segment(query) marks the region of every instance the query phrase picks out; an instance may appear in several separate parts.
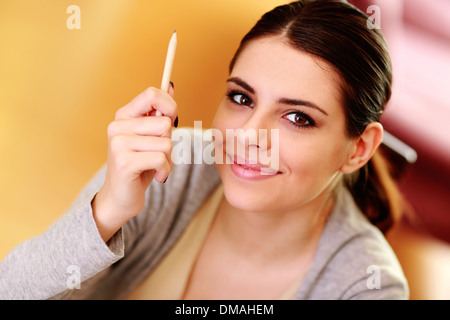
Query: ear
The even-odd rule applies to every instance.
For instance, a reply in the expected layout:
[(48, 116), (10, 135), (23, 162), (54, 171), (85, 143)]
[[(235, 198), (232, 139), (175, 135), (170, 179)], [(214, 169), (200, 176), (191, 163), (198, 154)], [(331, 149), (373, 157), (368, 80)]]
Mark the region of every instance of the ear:
[(341, 166), (340, 171), (344, 173), (350, 173), (355, 171), (359, 169), (365, 165), (370, 159), (377, 149), (381, 143), (383, 138), (383, 129), (382, 125), (378, 122), (372, 122), (367, 125), (362, 135), (355, 139), (351, 143), (353, 144), (350, 150), (347, 161)]

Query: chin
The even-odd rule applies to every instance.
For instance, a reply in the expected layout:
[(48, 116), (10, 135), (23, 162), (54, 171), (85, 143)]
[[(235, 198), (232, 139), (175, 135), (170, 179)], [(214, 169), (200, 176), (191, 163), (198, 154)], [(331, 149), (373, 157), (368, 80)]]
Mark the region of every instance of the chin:
[(228, 203), (235, 208), (243, 211), (250, 212), (264, 212), (271, 211), (272, 208), (270, 207), (274, 202), (272, 198), (266, 194), (258, 194), (251, 190), (244, 192), (240, 189), (234, 189), (228, 188), (224, 186), (224, 195)]
[[(272, 211), (280, 208), (280, 201), (282, 201), (279, 196), (280, 189), (275, 186), (277, 184), (274, 177), (262, 180), (254, 181), (245, 181), (234, 176), (229, 167), (229, 165), (218, 165), (219, 173), (221, 177), (224, 190), (224, 194), (229, 204), (238, 209), (250, 212), (263, 212)], [(278, 176), (276, 179), (281, 179)]]

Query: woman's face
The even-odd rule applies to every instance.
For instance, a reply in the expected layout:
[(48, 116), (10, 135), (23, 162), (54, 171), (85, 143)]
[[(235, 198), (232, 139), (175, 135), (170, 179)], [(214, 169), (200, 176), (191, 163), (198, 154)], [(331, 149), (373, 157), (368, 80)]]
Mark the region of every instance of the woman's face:
[[(278, 37), (267, 37), (249, 42), (239, 56), (227, 82), (227, 92), (217, 111), (212, 127), (222, 132), (223, 141), (216, 139), (216, 164), (223, 183), (226, 199), (233, 207), (256, 212), (287, 210), (295, 209), (318, 201), (338, 174), (341, 167), (348, 158), (353, 141), (348, 138), (345, 129), (345, 117), (341, 101), (338, 77), (328, 63), (287, 45)], [(265, 151), (271, 160), (270, 169), (260, 164)], [(244, 129), (240, 134), (231, 135), (229, 130), (227, 142), (227, 130)], [(251, 132), (255, 133), (257, 140), (251, 139)], [(246, 153), (238, 152), (245, 149)]]

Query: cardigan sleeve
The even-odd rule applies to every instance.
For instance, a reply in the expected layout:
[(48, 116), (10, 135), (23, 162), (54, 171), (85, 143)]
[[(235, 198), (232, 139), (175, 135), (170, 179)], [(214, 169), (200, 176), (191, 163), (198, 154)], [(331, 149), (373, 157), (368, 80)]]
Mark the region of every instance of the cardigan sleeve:
[[(106, 170), (104, 166), (86, 186), (72, 205), (63, 216), (50, 226), (46, 232), (23, 242), (14, 248), (3, 260), (0, 265), (0, 299), (49, 299), (56, 296), (67, 297), (75, 290), (79, 288), (81, 283), (106, 269), (124, 256), (124, 244), (122, 230), (119, 230), (106, 245), (98, 231), (92, 212), (91, 201), (103, 184)], [(96, 281), (89, 281), (92, 286)]]

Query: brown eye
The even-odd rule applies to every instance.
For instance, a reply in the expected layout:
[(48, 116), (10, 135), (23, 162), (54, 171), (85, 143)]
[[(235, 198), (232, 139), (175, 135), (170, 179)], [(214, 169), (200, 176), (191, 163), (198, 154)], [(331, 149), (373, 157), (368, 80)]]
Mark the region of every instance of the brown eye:
[(308, 123), (308, 120), (300, 114), (296, 114), (295, 116), (295, 120), (294, 120), (296, 124), (300, 125), (304, 125)]
[(252, 100), (245, 95), (241, 94), (235, 94), (232, 98), (234, 102), (239, 103), (237, 104), (246, 106), (250, 107), (253, 107), (253, 103)]
[(286, 115), (285, 118), (291, 122), (293, 126), (294, 125), (298, 127), (304, 127), (302, 128), (315, 126), (315, 122), (307, 115), (302, 112), (293, 112)]

